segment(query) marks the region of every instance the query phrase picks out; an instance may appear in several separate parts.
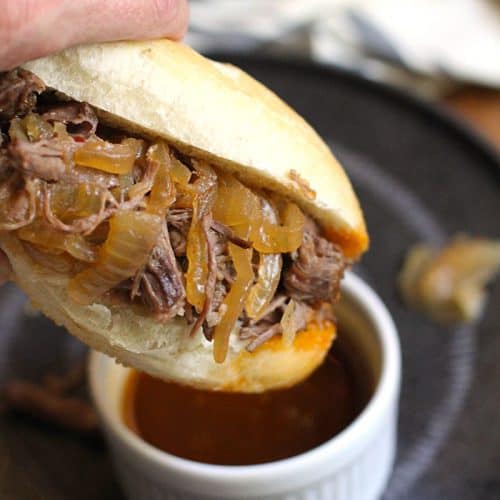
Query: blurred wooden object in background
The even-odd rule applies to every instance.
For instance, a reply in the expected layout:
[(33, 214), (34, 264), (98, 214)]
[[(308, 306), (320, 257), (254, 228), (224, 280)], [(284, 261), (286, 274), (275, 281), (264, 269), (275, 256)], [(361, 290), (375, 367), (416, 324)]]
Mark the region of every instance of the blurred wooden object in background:
[(471, 124), (475, 128), (500, 149), (500, 91), (490, 90), (470, 87), (459, 90), (451, 94), (444, 99), (443, 103)]

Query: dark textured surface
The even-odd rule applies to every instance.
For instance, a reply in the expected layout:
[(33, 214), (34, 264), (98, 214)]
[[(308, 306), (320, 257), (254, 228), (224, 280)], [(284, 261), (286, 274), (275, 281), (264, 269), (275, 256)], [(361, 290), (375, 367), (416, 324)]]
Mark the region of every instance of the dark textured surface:
[[(401, 409), (398, 463), (386, 498), (425, 499), (492, 500), (500, 498), (500, 429), (497, 424), (500, 414), (499, 382), (500, 378), (500, 282), (492, 287), (489, 305), (479, 326), (466, 330), (441, 329), (401, 306), (395, 288), (395, 279), (405, 250), (417, 240), (436, 241), (460, 231), (495, 237), (500, 237), (500, 167), (498, 159), (455, 126), (444, 121), (436, 114), (393, 92), (342, 73), (316, 69), (307, 66), (235, 60), (273, 88), (310, 121), (333, 147), (350, 172), (364, 208), (372, 240), (372, 247), (358, 271), (375, 287), (389, 307), (399, 328), (403, 349), (404, 375)], [(0, 417), (0, 498), (95, 499), (121, 498), (110, 472), (110, 465), (102, 443), (59, 432), (26, 419)], [(82, 347), (41, 317), (34, 318), (23, 315), (22, 296), (11, 287), (0, 290), (0, 379), (16, 375), (34, 377), (50, 368), (63, 368), (70, 360), (82, 355)]]

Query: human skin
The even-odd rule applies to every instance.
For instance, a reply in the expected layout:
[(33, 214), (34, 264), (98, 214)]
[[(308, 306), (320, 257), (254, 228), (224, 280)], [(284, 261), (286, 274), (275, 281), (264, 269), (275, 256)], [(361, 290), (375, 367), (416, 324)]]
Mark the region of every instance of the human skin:
[[(188, 25), (189, 11), (187, 0), (0, 0), (0, 71), (9, 70), (29, 60), (47, 55), (78, 44), (119, 40), (164, 38), (181, 39), (185, 33)], [(0, 250), (0, 284), (9, 279), (10, 267), (7, 257)]]
[(15, 0), (0, 0), (0, 70), (10, 69), (28, 60), (49, 54), (77, 44), (129, 39), (145, 39), (165, 37), (175, 39), (182, 38), (186, 30), (189, 16), (187, 0)]

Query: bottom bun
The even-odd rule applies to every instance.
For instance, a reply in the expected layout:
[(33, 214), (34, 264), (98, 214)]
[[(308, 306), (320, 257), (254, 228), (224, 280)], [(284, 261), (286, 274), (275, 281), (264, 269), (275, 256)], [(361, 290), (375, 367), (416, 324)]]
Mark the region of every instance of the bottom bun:
[(166, 380), (205, 389), (245, 392), (256, 392), (290, 386), (307, 377), (323, 360), (336, 334), (335, 325), (320, 326), (311, 322), (306, 329), (298, 333), (292, 345), (286, 346), (279, 336), (271, 339), (251, 353), (245, 350), (246, 343), (239, 340), (236, 334), (231, 335), (228, 355), (225, 363), (217, 364), (213, 359), (213, 345), (199, 332), (189, 337), (190, 328), (184, 319), (179, 318), (162, 323), (143, 315), (133, 306), (123, 304), (101, 303), (84, 306), (75, 303), (67, 297), (66, 288), (69, 279), (68, 274), (49, 269), (34, 261), (21, 242), (13, 235), (3, 233), (0, 238), (0, 245), (9, 258), (13, 271), (13, 279), (28, 296), (34, 307), (92, 348), (115, 358), (121, 363)]

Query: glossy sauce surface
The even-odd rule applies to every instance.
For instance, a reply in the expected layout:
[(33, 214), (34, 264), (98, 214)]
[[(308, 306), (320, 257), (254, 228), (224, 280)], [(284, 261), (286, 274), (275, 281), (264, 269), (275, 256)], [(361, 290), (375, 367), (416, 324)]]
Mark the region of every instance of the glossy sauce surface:
[(263, 463), (290, 457), (318, 446), (343, 430), (360, 413), (366, 402), (366, 390), (359, 385), (348, 365), (340, 357), (330, 354), (322, 365), (305, 381), (292, 388), (259, 394), (240, 394), (202, 391), (161, 381), (139, 372), (132, 372), (127, 381), (123, 401), (123, 415), (125, 423), (145, 441), (160, 449), (181, 457), (206, 463), (226, 465), (243, 465)]

